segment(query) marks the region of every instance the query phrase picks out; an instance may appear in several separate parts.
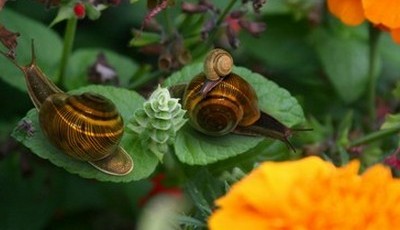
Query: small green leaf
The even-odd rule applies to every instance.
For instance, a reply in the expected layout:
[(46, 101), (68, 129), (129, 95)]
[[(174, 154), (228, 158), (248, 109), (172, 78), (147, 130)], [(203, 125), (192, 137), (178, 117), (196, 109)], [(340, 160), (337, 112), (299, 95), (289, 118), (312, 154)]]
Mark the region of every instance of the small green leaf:
[(74, 17), (76, 17), (73, 10), (73, 4), (76, 4), (72, 2), (70, 2), (66, 5), (63, 5), (59, 8), (56, 16), (50, 24), (50, 27), (52, 27), (58, 23), (64, 20)]
[[(154, 170), (158, 163), (157, 159), (153, 154), (145, 152), (141, 147), (140, 140), (132, 135), (125, 133), (121, 142), (121, 144), (128, 153), (132, 156), (134, 163), (134, 169), (130, 174), (121, 177), (109, 175), (101, 172), (96, 169), (89, 164), (85, 162), (75, 160), (63, 153), (48, 142), (42, 132), (38, 123), (38, 114), (36, 110), (32, 108), (24, 119), (31, 120), (35, 131), (34, 135), (30, 137), (18, 131), (14, 130), (13, 137), (20, 141), (34, 153), (40, 157), (49, 160), (54, 164), (67, 170), (68, 172), (80, 175), (81, 177), (95, 179), (100, 181), (123, 182), (128, 182), (134, 180), (140, 180), (150, 175)], [(91, 92), (100, 94), (110, 99), (115, 103), (125, 122), (127, 122), (130, 117), (136, 109), (140, 107), (144, 100), (140, 95), (132, 91), (108, 86), (90, 86), (71, 91), (73, 93)]]
[[(101, 12), (100, 12), (102, 9), (98, 7), (97, 7), (90, 3), (87, 3), (85, 4), (86, 10), (87, 15), (90, 20), (96, 20), (101, 17)], [(102, 5), (102, 6), (106, 7), (103, 5)]]
[(290, 8), (288, 6), (288, 2), (286, 1), (270, 1), (266, 6), (261, 8), (261, 12), (263, 13), (270, 14), (286, 14), (290, 12)]
[[(317, 29), (312, 36), (315, 42), (316, 50), (321, 60), (323, 68), (337, 93), (344, 102), (351, 103), (358, 99), (364, 92), (368, 82), (368, 69), (369, 63), (368, 56), (369, 52), (366, 40), (357, 34), (356, 35), (357, 29), (351, 29), (347, 28), (341, 30), (337, 29), (333, 31), (329, 31), (325, 29)], [(357, 30), (366, 29), (361, 27)]]
[[(3, 9), (0, 14), (0, 22), (13, 32), (18, 32), (21, 34), (18, 40), (18, 45), (16, 49), (17, 62), (22, 65), (26, 65), (31, 62), (31, 42), (33, 38), (35, 47), (37, 64), (53, 81), (56, 81), (55, 77), (57, 76), (59, 61), (61, 56), (62, 44), (60, 37), (53, 31), (44, 25), (24, 16), (7, 9)], [(0, 78), (6, 82), (22, 91), (26, 92), (26, 86), (23, 73), (4, 57), (0, 54)]]
[(400, 126), (400, 114), (388, 114), (385, 118), (385, 122), (382, 124), (381, 129), (389, 129), (394, 128)]
[(161, 37), (160, 34), (156, 33), (147, 32), (141, 31), (135, 31), (137, 30), (133, 31), (133, 36), (134, 36), (129, 43), (130, 46), (139, 47), (145, 46), (151, 44), (157, 43), (161, 41)]
[[(177, 134), (176, 142), (174, 143), (175, 151), (180, 161), (193, 165), (204, 165), (229, 158), (245, 152), (251, 149), (265, 138), (259, 137), (251, 137), (231, 134), (220, 137), (213, 137), (202, 134), (196, 131), (188, 125), (185, 125)], [(241, 67), (235, 67), (233, 72), (237, 74), (249, 82), (254, 88), (258, 96), (260, 109), (265, 112), (271, 115), (289, 127), (305, 122), (303, 111), (297, 100), (290, 95), (290, 93), (273, 82), (268, 80), (264, 77), (245, 68)], [(169, 86), (181, 84), (189, 82), (191, 79), (202, 71), (202, 64), (198, 63), (186, 67), (172, 75), (164, 82), (165, 86)]]
[(339, 125), (337, 132), (338, 132), (337, 139), (337, 144), (342, 147), (347, 146), (348, 146), (349, 142), (349, 133), (351, 129), (353, 122), (353, 112), (351, 109), (342, 119)]
[(393, 94), (396, 99), (400, 100), (400, 82), (399, 80), (396, 84), (396, 86), (394, 90), (393, 89)]
[(74, 52), (71, 57), (68, 63), (67, 73), (66, 82), (65, 80), (66, 87), (70, 90), (84, 86), (89, 84), (88, 79), (88, 70), (95, 62), (98, 54), (103, 52), (108, 62), (116, 71), (119, 78), (119, 84), (123, 87), (127, 87), (132, 76), (134, 72), (136, 72), (138, 68), (137, 64), (127, 57), (123, 56), (111, 51), (100, 49), (92, 49), (80, 49)]

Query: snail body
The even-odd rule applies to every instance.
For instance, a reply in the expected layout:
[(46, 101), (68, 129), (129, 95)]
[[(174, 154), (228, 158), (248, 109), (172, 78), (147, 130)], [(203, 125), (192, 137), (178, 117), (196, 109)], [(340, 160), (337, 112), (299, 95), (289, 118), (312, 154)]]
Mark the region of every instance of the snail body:
[(99, 170), (108, 174), (121, 176), (129, 173), (133, 168), (133, 160), (119, 144), (122, 138), (124, 130), (124, 125), (123, 120), (116, 107), (110, 100), (101, 95), (89, 92), (78, 95), (71, 95), (64, 92), (57, 87), (53, 82), (48, 79), (36, 64), (35, 59), (33, 43), (32, 44), (32, 59), (31, 64), (24, 66), (20, 66), (13, 59), (9, 59), (24, 73), (29, 95), (38, 112), (40, 126), (44, 134), (51, 144), (69, 156), (77, 160), (86, 161)]

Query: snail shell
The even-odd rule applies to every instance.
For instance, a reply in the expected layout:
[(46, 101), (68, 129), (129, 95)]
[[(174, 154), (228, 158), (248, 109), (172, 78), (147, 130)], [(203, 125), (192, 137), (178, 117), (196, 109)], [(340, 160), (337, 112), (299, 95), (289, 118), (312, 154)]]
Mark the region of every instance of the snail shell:
[(218, 48), (219, 49), (214, 49), (212, 50), (208, 53), (204, 62), (204, 70), (203, 70), (208, 80), (214, 81), (218, 80), (222, 77), (226, 76), (231, 73), (233, 66), (233, 59), (231, 55), (226, 51)]
[(68, 155), (76, 159), (89, 162), (101, 170), (109, 172), (119, 170), (119, 174), (123, 172), (130, 172), (130, 167), (129, 158), (125, 158), (122, 162), (115, 162), (111, 165), (116, 168), (105, 168), (97, 166), (101, 161), (109, 157), (113, 157), (116, 153), (126, 155), (125, 151), (119, 146), (120, 141), (123, 135), (124, 127), (123, 119), (118, 112), (114, 104), (108, 99), (100, 95), (91, 93), (84, 93), (80, 95), (70, 95), (62, 93), (57, 93), (46, 98), (39, 111), (39, 122), (45, 135), (52, 144), (62, 150)]
[(232, 73), (227, 76), (204, 97), (198, 93), (207, 79), (206, 75), (203, 73), (196, 76), (188, 85), (183, 96), (183, 107), (189, 112), (189, 120), (194, 128), (203, 133), (210, 135), (218, 136), (226, 134), (233, 131), (239, 126), (248, 126), (256, 122), (260, 116), (260, 111), (258, 107), (258, 102), (256, 94), (253, 88), (243, 79), (237, 75)]
[(203, 85), (200, 90), (200, 94), (204, 97), (217, 85), (223, 80), (223, 78), (231, 73), (233, 66), (233, 59), (231, 55), (226, 51), (222, 49), (212, 49), (208, 54), (205, 59), (204, 64), (203, 71), (206, 77)]
[(101, 171), (112, 175), (116, 175), (120, 176), (125, 175), (132, 171), (133, 167), (133, 160), (119, 144), (123, 136), (124, 126), (123, 120), (116, 107), (111, 101), (103, 96), (92, 93), (84, 93), (80, 95), (70, 95), (62, 91), (52, 82), (48, 79), (36, 64), (35, 59), (33, 43), (32, 41), (32, 63), (26, 66), (20, 66), (14, 60), (10, 60), (24, 73), (29, 95), (39, 113), (39, 122), (44, 134), (50, 142), (64, 153), (78, 160), (86, 161)]

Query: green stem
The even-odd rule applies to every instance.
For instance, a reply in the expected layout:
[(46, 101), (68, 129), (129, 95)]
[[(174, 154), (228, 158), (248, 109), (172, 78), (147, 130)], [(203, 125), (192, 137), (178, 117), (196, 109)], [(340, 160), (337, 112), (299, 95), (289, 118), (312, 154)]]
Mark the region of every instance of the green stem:
[(221, 24), (225, 18), (226, 16), (230, 11), (236, 2), (236, 0), (231, 0), (219, 17), (216, 24), (217, 26), (221, 25)]
[(168, 35), (170, 35), (174, 33), (174, 29), (173, 24), (171, 20), (170, 14), (168, 8), (168, 6), (165, 10), (164, 8), (163, 14), (165, 21)]
[(398, 125), (396, 126), (388, 129), (384, 129), (374, 132), (362, 137), (355, 140), (351, 143), (350, 143), (349, 147), (352, 147), (370, 143), (381, 139), (397, 133), (400, 132), (400, 125)]
[(226, 7), (224, 9), (218, 18), (214, 29), (210, 33), (206, 43), (204, 43), (204, 45), (199, 46), (198, 50), (197, 50), (193, 52), (195, 57), (201, 56), (207, 52), (210, 46), (212, 46), (213, 43), (218, 32), (218, 30), (220, 26), (224, 21), (224, 20), (227, 15), (231, 10), (235, 4), (237, 0), (230, 0), (230, 1)]
[(379, 54), (378, 49), (380, 31), (376, 29), (373, 25), (369, 25), (369, 59), (368, 80), (369, 84), (368, 91), (368, 107), (371, 124), (372, 122), (373, 124), (376, 119), (376, 110), (375, 106), (376, 98), (376, 86), (378, 78), (377, 70)]
[(60, 66), (59, 81), (62, 87), (65, 83), (65, 74), (68, 62), (72, 49), (72, 48), (74, 41), (77, 23), (77, 18), (75, 17), (71, 17), (71, 18), (67, 20), (67, 22), (64, 37), (63, 51), (62, 54)]

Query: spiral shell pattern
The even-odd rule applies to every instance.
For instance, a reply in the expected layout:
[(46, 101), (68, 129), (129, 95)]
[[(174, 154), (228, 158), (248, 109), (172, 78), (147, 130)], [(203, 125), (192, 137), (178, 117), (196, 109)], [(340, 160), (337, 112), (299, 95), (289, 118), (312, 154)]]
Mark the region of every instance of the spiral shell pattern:
[(100, 95), (89, 93), (84, 93), (80, 95), (69, 95), (62, 93), (58, 93), (50, 96), (46, 99), (47, 102), (42, 105), (39, 112), (39, 120), (45, 135), (50, 141), (54, 145), (67, 154), (76, 159), (84, 161), (97, 161), (106, 158), (116, 151), (123, 134), (124, 128), (123, 121), (114, 104), (108, 99)]
[(217, 136), (226, 134), (233, 131), (238, 126), (247, 126), (252, 124), (260, 118), (260, 111), (258, 107), (258, 102), (256, 94), (253, 88), (242, 78), (235, 74), (232, 73), (224, 78), (224, 80), (208, 93), (207, 97), (203, 97), (198, 93), (206, 79), (205, 74), (200, 74), (193, 79), (188, 85), (183, 98), (183, 107), (189, 112), (189, 119), (193, 127), (203, 133)]
[(226, 51), (222, 49), (212, 49), (208, 54), (204, 62), (204, 70), (203, 70), (208, 80), (210, 80), (214, 81), (231, 73), (233, 66), (233, 59), (231, 55)]

